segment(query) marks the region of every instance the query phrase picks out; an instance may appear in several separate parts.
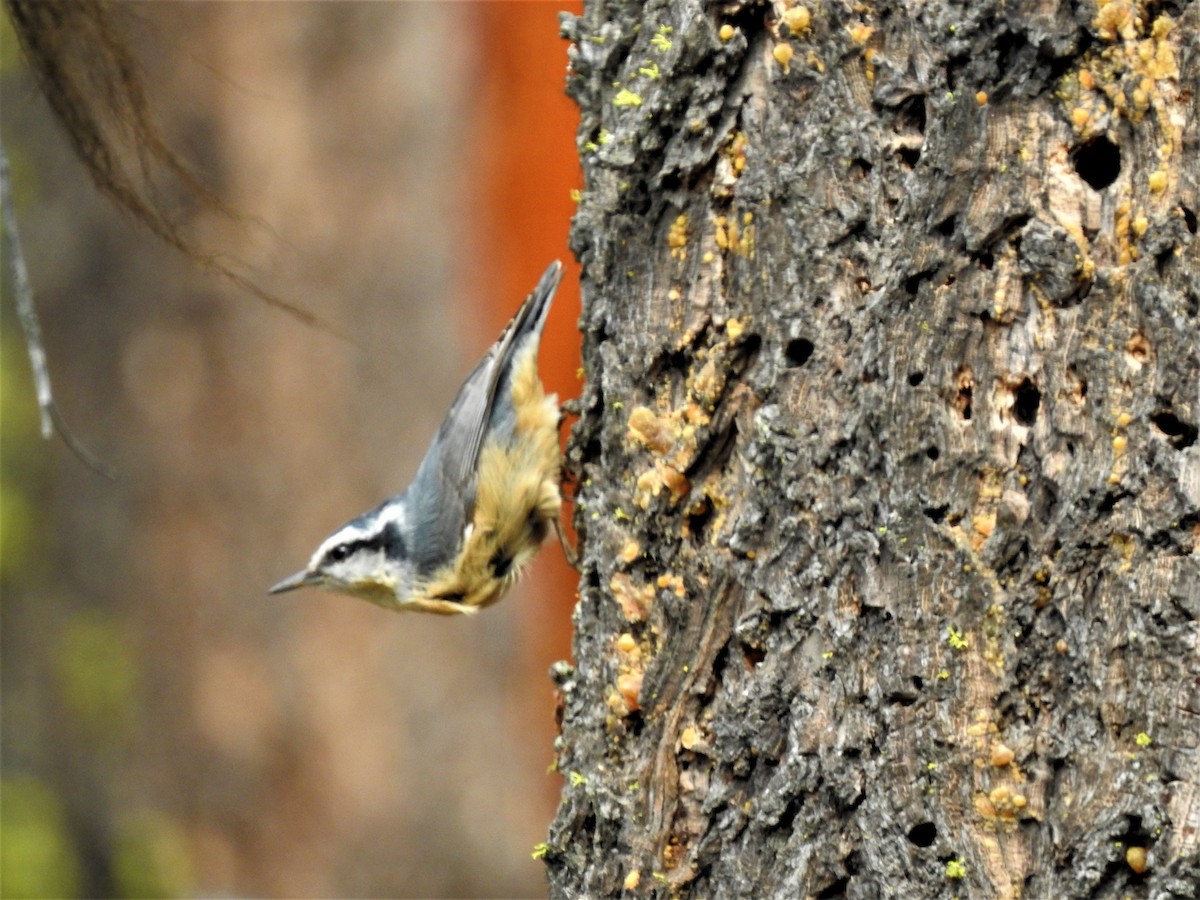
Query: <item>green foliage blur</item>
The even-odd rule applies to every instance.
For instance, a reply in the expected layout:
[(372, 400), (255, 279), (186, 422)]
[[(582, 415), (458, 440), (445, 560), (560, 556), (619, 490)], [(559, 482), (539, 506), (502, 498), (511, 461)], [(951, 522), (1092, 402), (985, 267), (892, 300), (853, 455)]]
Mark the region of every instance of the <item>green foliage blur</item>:
[(4, 898), (61, 898), (79, 896), (80, 874), (77, 860), (66, 831), (64, 814), (60, 803), (53, 793), (41, 783), (29, 778), (5, 778), (0, 781), (0, 895)]
[[(9, 302), (7, 277), (3, 283), (3, 330), (0, 334), (0, 615), (5, 619), (5, 655), (14, 667), (34, 655), (49, 664), (48, 690), (37, 684), (36, 672), (6, 673), (4, 710), (4, 773), (0, 781), (0, 898), (62, 898), (92, 895), (99, 886), (87, 884), (66, 801), (57, 790), (51, 774), (37, 771), (48, 720), (55, 718), (94, 765), (118, 770), (122, 763), (121, 751), (135, 736), (139, 706), (137, 660), (118, 618), (101, 609), (70, 609), (46, 589), (47, 574), (37, 550), (45, 536), (39, 533), (38, 491), (45, 474), (46, 443), (40, 438), (38, 413), (26, 354)], [(155, 810), (106, 810), (114, 819), (101, 868), (108, 871), (112, 896), (129, 898), (182, 896), (190, 891), (192, 868), (183, 832), (169, 816)], [(35, 635), (19, 634), (27, 603), (39, 603), (38, 614), (54, 624)]]
[(143, 810), (131, 816), (118, 830), (113, 859), (113, 874), (121, 896), (128, 898), (152, 898), (180, 896), (187, 893), (192, 879), (191, 862), (185, 837), (179, 827), (167, 816), (155, 810)]
[[(42, 440), (28, 356), (12, 304), (9, 246), (4, 243), (0, 285), (0, 588), (4, 673), (2, 774), (0, 778), (0, 898), (63, 898), (103, 894), (128, 898), (181, 896), (190, 893), (193, 874), (184, 832), (168, 815), (153, 809), (104, 809), (104, 797), (68, 797), (59, 783), (63, 768), (83, 763), (114, 775), (123, 765), (122, 749), (135, 739), (139, 708), (139, 665), (120, 618), (106, 609), (81, 609), (57, 593), (42, 550), (52, 538), (40, 513), (54, 444)], [(90, 812), (71, 805), (99, 805), (101, 818), (109, 822), (99, 859), (86, 866), (81, 854), (77, 820)], [(18, 147), (8, 146), (18, 212), (36, 200), (36, 183)], [(15, 41), (6, 18), (0, 17), (0, 75), (12, 71), (17, 58)], [(88, 883), (101, 871), (104, 884)], [(68, 735), (67, 747), (54, 741)]]
[[(0, 333), (0, 616), (4, 621), (4, 656), (11, 665), (23, 657), (21, 635), (10, 633), (20, 616), (9, 616), (39, 578), (36, 550), (37, 508), (35, 493), (40, 439), (34, 390), (25, 351), (11, 306), (11, 290), (8, 277), (10, 248), (5, 244), (0, 299), (3, 304), (3, 329)], [(10, 773), (10, 757), (22, 758), (20, 748), (21, 735), (13, 735), (14, 726), (23, 731), (31, 727), (27, 705), (10, 695), (14, 680), (19, 693), (21, 679), (4, 678), (4, 774), (0, 781), (0, 898), (74, 897), (82, 891), (81, 868), (68, 825), (68, 817), (61, 799), (45, 781), (28, 772)], [(7, 27), (0, 30), (7, 45)]]

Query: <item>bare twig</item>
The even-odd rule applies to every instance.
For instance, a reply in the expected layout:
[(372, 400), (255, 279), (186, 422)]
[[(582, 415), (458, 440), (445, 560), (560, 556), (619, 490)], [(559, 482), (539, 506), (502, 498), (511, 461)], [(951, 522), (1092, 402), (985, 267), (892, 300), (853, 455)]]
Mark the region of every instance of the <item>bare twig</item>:
[(99, 191), (164, 242), (194, 262), (303, 323), (349, 341), (348, 336), (312, 312), (265, 289), (192, 241), (164, 209), (156, 182), (160, 176), (173, 179), (186, 196), (205, 209), (240, 222), (244, 218), (207, 188), (166, 142), (151, 111), (138, 60), (127, 44), (115, 20), (129, 11), (111, 2), (51, 3), (40, 0), (5, 0), (5, 7), (28, 64), (47, 102), (64, 128), (67, 139)]
[(89, 467), (108, 478), (114, 478), (113, 473), (100, 462), (98, 458), (82, 445), (67, 426), (53, 398), (47, 362), (27, 271), (20, 244), (12, 192), (9, 164), (4, 148), (0, 144), (0, 212), (3, 222), (3, 236), (8, 245), (11, 279), (17, 315), (24, 334), (31, 365), (41, 419), (41, 432), (44, 439), (50, 439), (56, 431), (74, 454)]

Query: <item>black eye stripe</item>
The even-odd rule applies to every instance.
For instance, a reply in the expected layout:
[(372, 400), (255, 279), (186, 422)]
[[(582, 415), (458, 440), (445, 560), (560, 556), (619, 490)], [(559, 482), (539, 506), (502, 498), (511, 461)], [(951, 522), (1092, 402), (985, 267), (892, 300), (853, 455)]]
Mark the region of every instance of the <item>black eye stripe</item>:
[(396, 559), (404, 557), (406, 550), (402, 534), (394, 522), (389, 522), (378, 532), (372, 535), (333, 546), (326, 553), (324, 559), (325, 563), (339, 563), (361, 550), (368, 551), (376, 551), (383, 550), (387, 556)]

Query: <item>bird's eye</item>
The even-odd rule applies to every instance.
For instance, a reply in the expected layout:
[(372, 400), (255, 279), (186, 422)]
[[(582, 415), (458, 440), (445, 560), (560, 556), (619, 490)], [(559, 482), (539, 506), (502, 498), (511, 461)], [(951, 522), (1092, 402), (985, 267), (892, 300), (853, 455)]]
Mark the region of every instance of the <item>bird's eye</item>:
[(334, 546), (327, 552), (326, 557), (327, 561), (337, 563), (345, 560), (349, 556), (350, 549), (347, 545), (343, 544)]

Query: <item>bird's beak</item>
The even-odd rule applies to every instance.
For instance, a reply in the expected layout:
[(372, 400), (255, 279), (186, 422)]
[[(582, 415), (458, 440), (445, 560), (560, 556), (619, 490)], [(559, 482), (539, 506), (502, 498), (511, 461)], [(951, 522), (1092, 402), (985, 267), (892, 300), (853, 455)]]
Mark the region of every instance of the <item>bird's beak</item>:
[(273, 586), (268, 590), (268, 594), (277, 594), (292, 590), (300, 587), (318, 583), (318, 578), (308, 571), (301, 571), (290, 576), (282, 580)]

